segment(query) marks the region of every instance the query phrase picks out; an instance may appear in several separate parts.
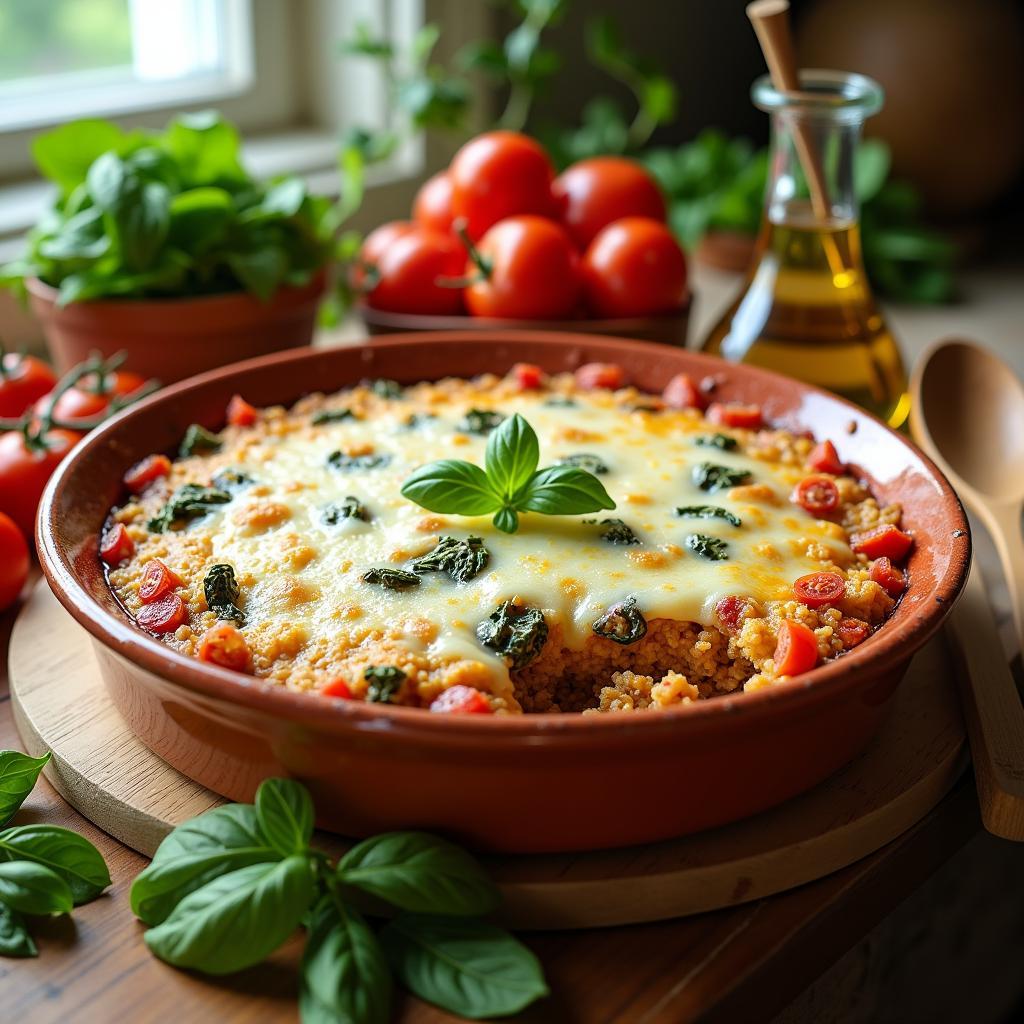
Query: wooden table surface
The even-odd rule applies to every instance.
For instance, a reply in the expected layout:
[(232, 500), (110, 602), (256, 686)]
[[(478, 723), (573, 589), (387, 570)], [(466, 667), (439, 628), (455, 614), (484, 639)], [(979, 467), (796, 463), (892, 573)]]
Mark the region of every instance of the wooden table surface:
[[(519, 1017), (526, 1022), (665, 1024), (697, 1020), (734, 1022), (768, 1019), (792, 1000), (981, 829), (971, 778), (966, 778), (918, 826), (877, 853), (836, 874), (793, 891), (747, 905), (670, 922), (584, 932), (540, 933), (522, 937), (542, 960), (553, 995)], [(296, 1021), (296, 967), (300, 942), (294, 940), (264, 965), (217, 982), (168, 967), (150, 956), (128, 905), (128, 886), (147, 861), (92, 825), (62, 800), (45, 780), (41, 780), (15, 821), (43, 821), (78, 829), (100, 847), (114, 883), (104, 896), (67, 917), (32, 925), (41, 955), (35, 960), (0, 959), (1, 1019), (27, 1024), (129, 1020), (136, 1024), (168, 1021), (269, 1022)], [(22, 748), (11, 717), (6, 662), (15, 608), (0, 617), (0, 749)], [(406, 1024), (433, 1024), (457, 1019), (411, 998), (400, 1000), (396, 1019)]]

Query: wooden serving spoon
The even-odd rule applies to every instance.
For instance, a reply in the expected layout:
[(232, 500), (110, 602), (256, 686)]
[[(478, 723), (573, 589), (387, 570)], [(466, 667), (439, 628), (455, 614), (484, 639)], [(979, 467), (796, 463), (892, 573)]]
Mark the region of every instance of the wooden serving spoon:
[[(1007, 580), (1018, 642), (1022, 641), (1022, 586), (1024, 582), (1024, 539), (1020, 530), (1024, 504), (1024, 388), (1009, 367), (989, 351), (965, 341), (949, 340), (934, 345), (919, 361), (912, 376), (910, 425), (914, 438), (945, 473), (964, 502), (992, 534)], [(974, 763), (983, 820), (988, 831), (1009, 839), (1024, 840), (1024, 710), (1006, 662), (979, 569), (973, 566), (963, 597), (950, 617), (950, 626), (963, 656), (964, 671), (958, 674)]]

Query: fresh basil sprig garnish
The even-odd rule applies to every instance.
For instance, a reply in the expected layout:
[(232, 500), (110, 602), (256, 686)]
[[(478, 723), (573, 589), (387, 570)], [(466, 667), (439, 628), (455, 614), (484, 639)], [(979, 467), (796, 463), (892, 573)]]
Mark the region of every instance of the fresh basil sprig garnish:
[[(85, 837), (63, 827), (41, 823), (29, 823), (0, 829), (0, 956), (32, 957), (39, 953), (25, 923), (24, 916), (48, 916), (69, 913), (73, 907), (91, 901), (112, 883), (102, 855)], [(11, 749), (0, 753), (0, 825), (6, 825), (28, 796), (50, 756), (49, 751), (38, 759)]]
[[(334, 864), (326, 854), (310, 846), (314, 810), (306, 788), (293, 780), (269, 779), (259, 786), (254, 804), (227, 804), (177, 827), (160, 845), (149, 867), (136, 877), (131, 889), (132, 909), (149, 927), (144, 941), (164, 962), (213, 974), (226, 974), (260, 963), (301, 925), (307, 932), (301, 968), (299, 1009), (303, 1024), (342, 1020), (387, 1024), (392, 1002), (392, 974), (420, 997), (452, 1012), (477, 1017), (505, 1016), (548, 993), (537, 959), (509, 933), (479, 919), (500, 903), (497, 889), (473, 856), (445, 840), (420, 832), (389, 832), (358, 843)], [(350, 894), (357, 890), (388, 903), (400, 913), (383, 928), (352, 906)]]
[(463, 460), (441, 460), (419, 468), (404, 483), (401, 490), (403, 496), (430, 511), (472, 516), (494, 513), (493, 523), (502, 532), (513, 533), (518, 529), (518, 513), (535, 512), (550, 515), (582, 514), (617, 507), (595, 475), (577, 467), (556, 465), (539, 470), (539, 442), (533, 429), (521, 415), (515, 413), (489, 434), (485, 454), (485, 469)]

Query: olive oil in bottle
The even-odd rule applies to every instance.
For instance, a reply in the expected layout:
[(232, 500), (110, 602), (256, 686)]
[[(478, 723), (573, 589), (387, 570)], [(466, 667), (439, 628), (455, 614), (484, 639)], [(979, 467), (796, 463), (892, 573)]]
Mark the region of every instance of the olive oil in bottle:
[[(741, 292), (703, 341), (702, 349), (731, 361), (750, 363), (781, 372), (836, 392), (873, 412), (894, 427), (902, 426), (909, 412), (906, 375), (896, 343), (874, 301), (861, 258), (856, 196), (853, 184), (853, 158), (862, 120), (881, 105), (880, 87), (862, 76), (814, 71), (803, 78), (804, 91), (794, 96), (777, 93), (765, 79), (754, 84), (754, 101), (773, 113), (773, 157), (764, 220), (753, 264)], [(826, 186), (829, 215), (823, 220), (812, 208), (793, 136), (800, 129), (822, 155), (822, 179)]]

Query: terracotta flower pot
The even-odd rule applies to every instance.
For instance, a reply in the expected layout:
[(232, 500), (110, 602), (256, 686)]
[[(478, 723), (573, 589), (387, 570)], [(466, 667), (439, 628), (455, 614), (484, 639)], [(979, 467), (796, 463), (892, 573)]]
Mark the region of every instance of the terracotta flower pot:
[(35, 278), (27, 282), (32, 310), (42, 324), (52, 358), (61, 374), (97, 351), (106, 357), (121, 351), (127, 352), (126, 366), (133, 371), (168, 384), (220, 366), (272, 352), (311, 344), (318, 304), (326, 284), (322, 273), (305, 286), (282, 288), (266, 303), (246, 292), (191, 298), (157, 299), (119, 299), (76, 302), (60, 308), (57, 304), (57, 289)]

